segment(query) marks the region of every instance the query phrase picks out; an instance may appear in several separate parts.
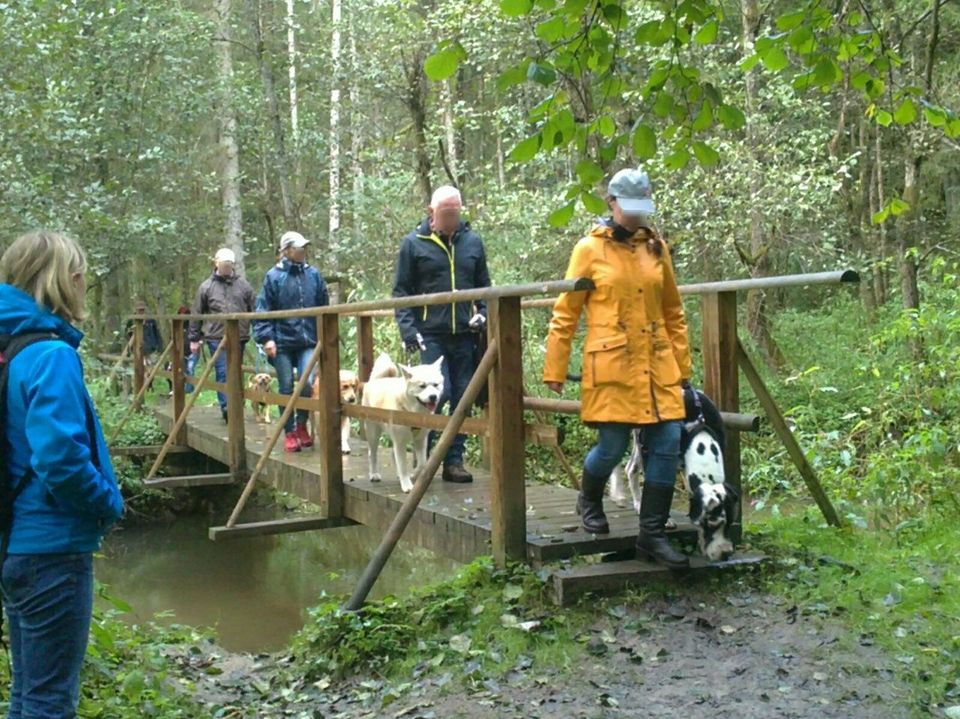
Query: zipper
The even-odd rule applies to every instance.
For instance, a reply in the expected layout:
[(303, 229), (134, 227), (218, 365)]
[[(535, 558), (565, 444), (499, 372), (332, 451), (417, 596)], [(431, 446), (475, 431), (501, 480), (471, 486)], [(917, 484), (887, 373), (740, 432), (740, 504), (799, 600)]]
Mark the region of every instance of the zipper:
[[(429, 240), (438, 245), (444, 252), (448, 259), (450, 269), (451, 287), (451, 291), (456, 291), (455, 272), (455, 247), (452, 237), (449, 251), (446, 246), (434, 232), (431, 236), (418, 235), (419, 238)], [(452, 334), (456, 334), (456, 302), (451, 303), (451, 326)], [(423, 319), (425, 322), (427, 314), (427, 305), (424, 309)]]
[[(650, 387), (650, 391), (654, 414), (658, 422), (662, 421), (660, 416), (655, 393), (655, 384), (653, 379), (652, 362), (652, 356), (651, 358)], [(651, 335), (651, 354), (653, 350), (655, 332), (656, 328), (656, 323), (655, 321), (651, 323), (650, 337)]]

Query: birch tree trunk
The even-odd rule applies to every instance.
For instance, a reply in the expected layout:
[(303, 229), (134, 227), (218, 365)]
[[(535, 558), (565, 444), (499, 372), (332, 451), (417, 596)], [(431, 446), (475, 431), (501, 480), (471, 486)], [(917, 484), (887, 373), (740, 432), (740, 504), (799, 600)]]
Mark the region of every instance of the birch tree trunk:
[(224, 232), (224, 246), (233, 250), (236, 256), (236, 272), (242, 276), (245, 270), (240, 183), (239, 152), (236, 139), (237, 124), (233, 101), (232, 31), (230, 26), (231, 0), (214, 0), (213, 6), (216, 29), (215, 45), (218, 59), (219, 91), (219, 105), (218, 109), (220, 161), (219, 170), (222, 204), (225, 213)]
[[(351, 139), (350, 160), (352, 184), (352, 221), (353, 237), (356, 242), (360, 242), (363, 237), (363, 229), (359, 210), (363, 191), (364, 179), (361, 158), (363, 138), (362, 120), (364, 116), (361, 112), (359, 91), (357, 82), (351, 82), (349, 95), (351, 118), (350, 123)], [(349, 36), (349, 58), (352, 77), (359, 77), (359, 63), (356, 44), (356, 28), (355, 19), (351, 17)]]
[(341, 0), (332, 0), (331, 5), (332, 12), (331, 59), (332, 80), (330, 95), (329, 132), (329, 221), (328, 226), (330, 255), (327, 259), (327, 265), (334, 275), (338, 273), (338, 237), (341, 221), (340, 215), (341, 209), (340, 145), (340, 120), (341, 102), (340, 83), (342, 74), (341, 47)]
[(295, 158), (299, 156), (299, 132), (298, 109), (297, 68), (296, 35), (296, 22), (294, 0), (287, 0), (287, 42), (288, 64), (288, 78), (291, 132), (294, 148), (294, 154)]

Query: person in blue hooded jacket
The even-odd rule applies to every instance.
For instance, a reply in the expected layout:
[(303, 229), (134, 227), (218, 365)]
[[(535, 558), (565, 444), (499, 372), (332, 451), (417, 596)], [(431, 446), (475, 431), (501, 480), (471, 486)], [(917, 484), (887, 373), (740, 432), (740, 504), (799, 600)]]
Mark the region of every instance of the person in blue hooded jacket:
[(51, 337), (24, 347), (8, 365), (6, 404), (6, 433), (2, 456), (10, 483), (27, 477), (25, 486), (14, 502), (0, 582), (9, 631), (12, 666), (9, 719), (74, 717), (79, 696), (80, 671), (87, 644), (93, 601), (92, 553), (98, 550), (104, 533), (123, 515), (123, 502), (96, 413), (84, 382), (81, 361), (77, 350), (83, 335), (73, 324), (83, 319), (85, 255), (74, 240), (56, 233), (40, 231), (19, 237), (0, 258), (0, 335), (51, 333)]
[[(306, 262), (306, 249), (309, 241), (298, 232), (288, 231), (281, 237), (280, 246), (281, 260), (267, 272), (256, 302), (256, 312), (266, 312), (324, 306), (330, 304), (327, 286), (318, 270)], [(295, 371), (298, 379), (302, 374), (317, 343), (316, 317), (300, 317), (295, 318), (255, 320), (254, 325), (254, 340), (262, 346), (270, 362), (276, 370), (280, 394), (290, 395), (293, 391)], [(297, 452), (314, 444), (307, 428), (308, 410), (296, 410), (296, 425), (292, 414), (285, 426), (285, 452)], [(308, 397), (312, 395), (311, 383), (307, 382), (300, 396)]]

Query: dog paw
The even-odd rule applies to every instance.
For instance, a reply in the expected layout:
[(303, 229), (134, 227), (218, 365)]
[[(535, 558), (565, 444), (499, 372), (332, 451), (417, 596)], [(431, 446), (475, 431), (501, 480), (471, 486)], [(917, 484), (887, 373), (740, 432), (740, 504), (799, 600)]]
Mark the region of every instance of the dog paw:
[(403, 493), (410, 493), (413, 488), (413, 483), (409, 480), (405, 481), (407, 482), (401, 481), (401, 489)]
[[(665, 529), (672, 530), (677, 529), (677, 523), (672, 518), (668, 518), (665, 523)], [(637, 511), (639, 512), (639, 508)]]
[(370, 475), (369, 480), (372, 482), (380, 482), (382, 478), (380, 474), (379, 473), (375, 473)]
[(641, 504), (640, 500), (634, 500), (633, 505), (635, 512), (639, 515), (641, 511)]
[(350, 455), (351, 451), (350, 447), (346, 446), (348, 447), (342, 447), (341, 452), (344, 455)]

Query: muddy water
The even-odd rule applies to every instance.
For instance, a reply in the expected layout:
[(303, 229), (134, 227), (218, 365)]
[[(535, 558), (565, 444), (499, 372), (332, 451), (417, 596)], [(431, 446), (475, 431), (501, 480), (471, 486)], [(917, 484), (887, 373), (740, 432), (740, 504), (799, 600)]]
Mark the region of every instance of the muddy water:
[[(168, 613), (157, 621), (215, 628), (220, 645), (231, 651), (274, 651), (283, 648), (306, 619), (306, 609), (323, 601), (322, 594), (350, 594), (381, 536), (363, 526), (215, 543), (207, 539), (207, 517), (186, 517), (169, 524), (129, 528), (112, 534), (104, 544), (103, 555), (96, 562), (96, 575), (112, 595), (123, 599), (134, 608), (130, 621), (141, 622)], [(457, 563), (418, 547), (401, 542), (374, 588), (373, 596), (403, 592), (412, 587), (446, 578), (456, 572)]]

